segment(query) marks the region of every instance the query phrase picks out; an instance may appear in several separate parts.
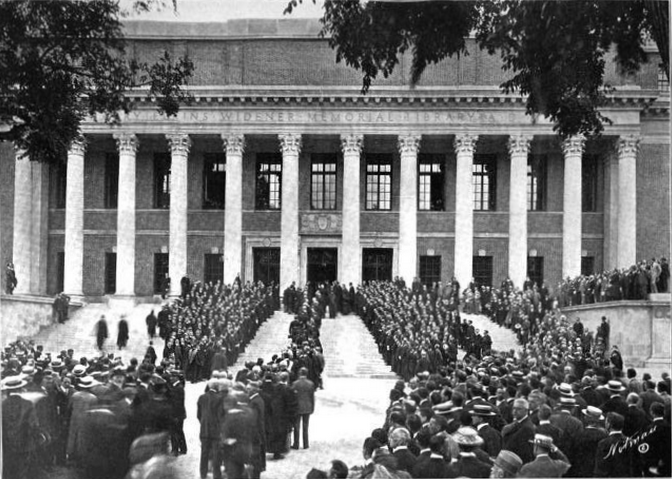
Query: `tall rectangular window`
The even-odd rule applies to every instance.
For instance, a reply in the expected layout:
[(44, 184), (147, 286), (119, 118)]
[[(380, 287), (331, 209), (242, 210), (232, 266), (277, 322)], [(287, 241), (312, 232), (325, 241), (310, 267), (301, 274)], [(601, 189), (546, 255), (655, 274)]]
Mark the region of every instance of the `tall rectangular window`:
[(280, 153), (257, 154), (256, 200), (256, 210), (279, 210), (281, 207), (281, 192), (282, 170), (282, 157)]
[(599, 158), (597, 155), (584, 155), (582, 163), (582, 212), (593, 212), (597, 211), (597, 181)]
[(112, 252), (105, 252), (105, 267), (104, 290), (104, 294), (114, 294), (116, 291), (116, 271), (117, 257), (116, 253)]
[(542, 155), (529, 155), (527, 169), (527, 207), (529, 211), (544, 211), (546, 207), (546, 157)]
[(594, 262), (594, 256), (581, 256), (581, 275), (589, 276), (595, 273)]
[(154, 294), (161, 294), (167, 292), (169, 285), (169, 253), (154, 253)]
[(482, 286), (492, 286), (493, 278), (493, 256), (473, 256), (472, 265), (472, 274), (477, 285)]
[(332, 154), (313, 154), (311, 160), (311, 209), (318, 210), (332, 210), (336, 209), (336, 155)]
[(392, 171), (392, 160), (391, 155), (381, 154), (370, 154), (366, 156), (366, 210), (391, 210)]
[(426, 285), (430, 286), (441, 281), (441, 256), (420, 256), (419, 269), (419, 274), (421, 282)]
[(666, 74), (664, 64), (660, 63), (658, 67), (657, 80), (658, 90), (661, 92), (670, 92), (670, 84)]
[(536, 257), (528, 257), (527, 266), (527, 275), (530, 279), (534, 287), (535, 283), (540, 289), (543, 283), (544, 273), (544, 261), (543, 257), (534, 256)]
[(110, 209), (116, 209), (118, 204), (119, 176), (119, 154), (111, 152), (106, 154), (105, 168), (104, 203), (105, 208)]
[(171, 157), (169, 153), (155, 153), (154, 158), (154, 207), (158, 209), (168, 209), (170, 206), (170, 188), (171, 166)]
[(438, 155), (425, 155), (421, 154), (419, 158), (418, 193), (418, 209), (426, 211), (444, 211), (444, 162), (442, 157)]
[(218, 282), (223, 283), (223, 254), (205, 254), (204, 259), (204, 284), (210, 283), (214, 284)]
[(58, 163), (54, 168), (51, 178), (52, 184), (52, 188), (54, 192), (54, 204), (55, 208), (61, 209), (65, 208), (66, 204), (67, 171), (67, 167), (65, 163)]
[(226, 167), (226, 157), (224, 153), (206, 153), (204, 156), (203, 173), (204, 171), (203, 182), (203, 209), (224, 209), (225, 205)]
[(64, 282), (65, 260), (65, 252), (61, 251), (57, 253), (56, 263), (57, 262), (56, 268), (57, 270), (57, 278), (56, 282), (57, 292), (58, 293), (64, 292)]
[(477, 155), (474, 156), (472, 173), (474, 201), (474, 211), (494, 211), (496, 208), (496, 155)]

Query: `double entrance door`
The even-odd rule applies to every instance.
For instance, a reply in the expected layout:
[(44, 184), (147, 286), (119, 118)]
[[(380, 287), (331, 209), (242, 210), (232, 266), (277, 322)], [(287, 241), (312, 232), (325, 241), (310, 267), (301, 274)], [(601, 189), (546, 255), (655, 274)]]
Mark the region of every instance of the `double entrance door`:
[(313, 283), (329, 283), (337, 280), (338, 270), (338, 252), (337, 248), (307, 248), (307, 280)]

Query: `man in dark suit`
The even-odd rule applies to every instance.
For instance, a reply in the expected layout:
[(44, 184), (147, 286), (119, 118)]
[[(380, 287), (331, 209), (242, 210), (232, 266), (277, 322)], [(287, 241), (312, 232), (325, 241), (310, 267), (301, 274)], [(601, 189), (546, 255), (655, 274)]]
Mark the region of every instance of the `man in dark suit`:
[(460, 449), (459, 456), (457, 462), (452, 462), (448, 467), (449, 477), (487, 478), (490, 475), (491, 465), (481, 461), (477, 457), (474, 451), (478, 448), (483, 445), (483, 440), (473, 428), (469, 427), (460, 427), (452, 436)]
[(595, 459), (594, 477), (629, 477), (633, 475), (633, 448), (627, 447), (626, 440), (626, 436), (622, 432), (624, 424), (624, 417), (616, 412), (611, 412), (606, 415), (606, 424), (609, 435), (598, 443)]
[(671, 431), (670, 424), (664, 420), (665, 408), (662, 403), (652, 403), (650, 410), (650, 414), (654, 418), (647, 432), (650, 431), (643, 440), (637, 450), (637, 457), (638, 469), (646, 476), (655, 475), (661, 477), (669, 477), (672, 475), (671, 464), (672, 444), (671, 446)]
[(570, 467), (569, 461), (562, 451), (555, 446), (551, 437), (540, 434), (536, 434), (533, 440), (535, 460), (527, 464), (523, 465), (519, 473), (520, 477), (561, 477)]
[(552, 438), (555, 445), (560, 445), (563, 437), (563, 431), (558, 427), (550, 423), (550, 419), (552, 412), (551, 408), (546, 404), (542, 404), (539, 409), (538, 415), (539, 419), (539, 423), (536, 427), (536, 432), (550, 437)]
[(576, 403), (574, 397), (561, 397), (559, 405), (556, 411), (549, 419), (552, 425), (556, 426), (563, 431), (561, 441), (558, 445), (568, 457), (572, 464), (576, 461), (575, 457), (576, 455), (574, 439), (579, 436), (583, 429), (583, 423), (577, 418), (573, 414), (576, 407)]
[(417, 461), (416, 456), (408, 449), (408, 445), (411, 439), (409, 432), (404, 428), (398, 428), (391, 432), (388, 438), (388, 443), (393, 455), (397, 460), (398, 470), (405, 470), (410, 474)]
[(624, 417), (625, 421), (623, 432), (626, 436), (630, 437), (639, 432), (644, 430), (648, 427), (650, 422), (645, 413), (639, 405), (640, 399), (639, 395), (636, 393), (629, 393), (626, 400), (627, 407), (627, 411)]
[(236, 391), (231, 393), (224, 400), (226, 412), (221, 425), (222, 452), (222, 456), (225, 467), (227, 478), (239, 478), (246, 477), (245, 471), (247, 466), (252, 464), (253, 458), (253, 446), (256, 423), (255, 413), (247, 403), (248, 399), (245, 392)]
[(260, 385), (257, 381), (249, 381), (247, 386), (249, 397), (249, 406), (255, 412), (256, 424), (255, 431), (256, 445), (253, 444), (253, 455), (251, 462), (253, 469), (251, 479), (259, 479), (261, 472), (266, 471), (266, 441), (265, 418), (265, 404), (263, 399), (259, 393)]
[(604, 413), (615, 412), (624, 417), (628, 413), (628, 408), (622, 396), (622, 394), (626, 389), (620, 381), (616, 380), (609, 380), (607, 386), (607, 390), (609, 391), (610, 395), (609, 399), (602, 404), (600, 408)]
[(489, 424), (489, 419), (495, 416), (495, 413), (489, 405), (476, 404), (469, 412), (471, 414), (472, 424), (476, 429), (478, 433), (484, 440), (483, 450), (491, 457), (496, 457), (499, 453), (501, 449), (501, 444), (502, 440), (501, 435), (498, 431)]
[(197, 418), (200, 423), (200, 439), (201, 443), (200, 474), (201, 479), (205, 479), (208, 473), (208, 464), (210, 456), (212, 453), (213, 469), (213, 479), (222, 479), (221, 466), (220, 439), (221, 425), (224, 418), (223, 397), (228, 393), (228, 389), (222, 386), (217, 379), (208, 381), (208, 390), (204, 394), (200, 396), (197, 402)]
[(299, 376), (297, 380), (292, 383), (291, 389), (296, 392), (297, 406), (297, 412), (296, 419), (294, 423), (294, 431), (292, 449), (299, 449), (299, 426), (302, 425), (303, 446), (304, 450), (309, 448), (309, 423), (310, 415), (314, 412), (315, 402), (315, 386), (313, 382), (307, 378), (308, 371), (306, 367), (299, 368)]
[(514, 399), (512, 412), (514, 421), (503, 428), (502, 433), (502, 449), (506, 449), (512, 451), (522, 459), (524, 463), (531, 462), (534, 458), (532, 448), (530, 441), (534, 439), (535, 429), (534, 425), (529, 417), (529, 405), (528, 401), (522, 398)]
[(429, 441), (429, 446), (430, 454), (424, 457), (420, 457), (413, 468), (412, 472), (412, 476), (419, 479), (430, 478), (445, 478), (450, 477), (449, 472), (448, 465), (444, 459), (442, 453), (444, 445), (444, 437), (439, 435), (433, 435)]
[(584, 423), (584, 428), (578, 437), (574, 438), (576, 452), (572, 466), (567, 474), (567, 477), (591, 477), (594, 471), (595, 459), (598, 443), (602, 440), (607, 437), (607, 431), (601, 427), (604, 417), (601, 410), (593, 406), (587, 406), (582, 412)]
[(12, 376), (3, 380), (2, 389), (3, 396), (8, 393), (7, 398), (2, 401), (2, 476), (9, 478), (26, 479), (35, 473), (30, 471), (32, 465), (29, 459), (36, 447), (34, 439), (38, 430), (38, 420), (35, 408), (32, 402), (23, 398), (20, 394), (26, 385), (26, 381), (19, 376)]

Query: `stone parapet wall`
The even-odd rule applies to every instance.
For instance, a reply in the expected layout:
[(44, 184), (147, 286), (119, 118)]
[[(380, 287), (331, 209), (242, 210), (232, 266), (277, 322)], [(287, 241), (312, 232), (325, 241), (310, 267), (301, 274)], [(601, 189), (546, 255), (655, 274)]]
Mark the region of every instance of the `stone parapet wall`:
[[(36, 335), (40, 330), (53, 324), (56, 320), (53, 314), (53, 297), (44, 296), (12, 295), (0, 295), (0, 304), (1, 335), (3, 344), (7, 344), (19, 338), (31, 337)], [(83, 306), (78, 302), (70, 302), (69, 316)]]
[(645, 367), (649, 364), (666, 364), (669, 372), (672, 361), (670, 338), (672, 330), (671, 312), (669, 294), (666, 300), (660, 299), (645, 301), (625, 301), (600, 303), (563, 308), (562, 312), (573, 323), (578, 316), (587, 330), (595, 332), (601, 321), (602, 316), (606, 316), (610, 324), (610, 345), (618, 345), (626, 366)]

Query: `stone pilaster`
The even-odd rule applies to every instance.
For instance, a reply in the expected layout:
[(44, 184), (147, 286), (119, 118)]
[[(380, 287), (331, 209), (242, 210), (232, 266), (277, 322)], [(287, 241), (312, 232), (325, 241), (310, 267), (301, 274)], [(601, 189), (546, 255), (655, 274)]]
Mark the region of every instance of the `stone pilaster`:
[(242, 259), (242, 181), (243, 177), (242, 168), (242, 161), (245, 143), (243, 135), (222, 135), (226, 157), (226, 172), (224, 248), (224, 269), (223, 276), (225, 284), (232, 284), (237, 276), (241, 271)]
[(604, 238), (604, 270), (611, 270), (617, 267), (618, 255), (618, 155), (615, 148), (606, 159), (605, 184), (604, 191), (605, 195)]
[(177, 296), (181, 293), (180, 281), (187, 273), (187, 221), (188, 193), (187, 189), (188, 169), (188, 156), (191, 145), (191, 140), (187, 134), (172, 134), (166, 136), (170, 146), (171, 154), (170, 198), (169, 255), (169, 276), (171, 280), (170, 295)]
[(65, 259), (64, 278), (64, 292), (69, 295), (77, 297), (83, 295), (83, 238), (84, 188), (84, 161), (86, 146), (84, 139), (78, 139), (73, 141), (68, 152), (67, 163), (65, 227), (64, 255)]
[(636, 261), (636, 209), (637, 205), (636, 184), (636, 162), (639, 143), (639, 137), (633, 135), (621, 137), (618, 142), (618, 225), (617, 267), (622, 268), (631, 267)]
[(516, 287), (522, 288), (527, 274), (527, 258), (528, 252), (527, 243), (527, 174), (528, 154), (532, 138), (528, 135), (516, 135), (509, 138), (508, 146), (510, 155), (510, 183), (509, 206), (509, 266), (508, 270), (510, 278)]
[(282, 165), (281, 206), (281, 257), (280, 288), (281, 292), (295, 281), (298, 286), (300, 278), (299, 203), (299, 156), (302, 144), (300, 134), (279, 134), (279, 138), (283, 159)]
[(582, 155), (586, 139), (582, 136), (574, 136), (563, 141), (562, 146), (564, 157), (563, 219), (562, 254), (562, 274), (563, 278), (579, 276), (581, 272), (582, 228)]
[(400, 180), (399, 232), (399, 276), (403, 278), (409, 285), (417, 275), (417, 200), (417, 175), (418, 165), (417, 160), (420, 147), (421, 135), (416, 134), (399, 135), (398, 142), (401, 163)]
[(13, 294), (30, 294), (31, 274), (31, 229), (32, 173), (31, 162), (23, 150), (17, 150), (16, 154), (14, 183), (15, 187), (14, 194), (13, 239), (13, 260), (16, 276), (18, 282)]
[(116, 296), (133, 296), (135, 292), (135, 252), (136, 230), (136, 153), (139, 145), (137, 138), (134, 134), (123, 133), (114, 135), (119, 152), (118, 200), (117, 209), (117, 249), (116, 256), (117, 260), (116, 271)]
[(454, 147), (457, 159), (456, 172), (456, 183), (455, 192), (456, 198), (455, 211), (454, 275), (461, 285), (468, 285), (473, 275), (473, 169), (473, 159), (478, 136), (465, 134), (455, 136)]
[(32, 176), (31, 211), (31, 241), (30, 245), (31, 255), (30, 292), (34, 294), (45, 295), (47, 290), (48, 234), (49, 172), (49, 165), (44, 163), (31, 162)]
[(346, 285), (351, 282), (356, 285), (362, 273), (360, 243), (360, 160), (363, 143), (363, 135), (352, 134), (341, 136), (341, 143), (344, 159), (343, 186), (342, 231), (340, 281)]

